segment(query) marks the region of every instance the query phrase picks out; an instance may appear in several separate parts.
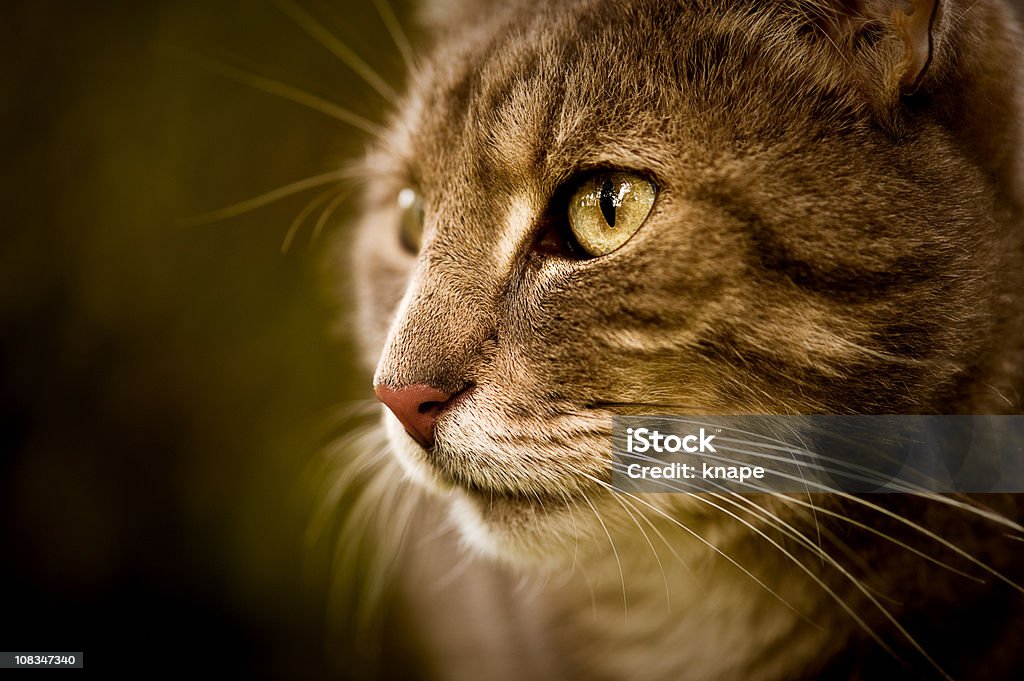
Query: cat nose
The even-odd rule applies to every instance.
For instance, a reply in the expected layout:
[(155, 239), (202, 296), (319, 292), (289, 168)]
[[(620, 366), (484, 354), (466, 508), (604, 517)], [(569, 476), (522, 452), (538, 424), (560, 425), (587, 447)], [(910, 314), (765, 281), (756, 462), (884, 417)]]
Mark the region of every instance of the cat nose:
[(384, 385), (377, 385), (373, 388), (377, 397), (399, 420), (407, 432), (423, 446), (428, 448), (433, 446), (435, 425), (438, 414), (455, 394), (442, 391), (425, 384), (414, 384), (395, 389)]

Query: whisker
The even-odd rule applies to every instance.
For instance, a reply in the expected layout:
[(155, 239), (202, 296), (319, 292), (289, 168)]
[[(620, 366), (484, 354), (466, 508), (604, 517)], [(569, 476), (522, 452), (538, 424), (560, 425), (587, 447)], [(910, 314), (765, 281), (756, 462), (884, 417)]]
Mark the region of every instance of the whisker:
[(287, 231), (281, 247), (281, 254), (287, 254), (290, 248), (295, 235), (301, 226), (313, 211), (323, 204), (334, 195), (337, 190), (333, 188), (325, 191), (319, 194), (306, 205), (293, 221)]
[[(815, 505), (804, 475), (803, 469), (796, 457), (796, 453), (791, 450), (789, 452), (791, 458), (797, 465), (797, 470), (800, 476), (803, 481), (803, 485), (811, 510), (812, 517), (815, 525), (818, 546), (821, 548), (821, 530)], [(803, 450), (807, 451), (808, 447), (798, 432), (792, 432), (799, 442)], [(822, 560), (824, 563), (824, 556)]]
[(1024, 526), (992, 510), (979, 505), (975, 506), (968, 502), (959, 500), (952, 496), (924, 491), (926, 492), (909, 492), (915, 496), (954, 507), (1001, 525), (1008, 527), (1020, 533), (1024, 533)]
[[(989, 565), (958, 546), (917, 523), (863, 498), (814, 481), (805, 481), (808, 485), (861, 505), (892, 518), (933, 540), (969, 561), (1019, 592), (1024, 593), (1024, 588)], [(972, 511), (983, 517), (987, 517), (984, 511), (956, 501), (948, 499), (942, 495), (916, 494), (916, 495), (933, 501), (947, 503), (967, 511)], [(784, 460), (779, 458), (754, 451), (718, 446), (719, 452), (731, 451), (772, 460)], [(793, 476), (766, 468), (765, 470), (776, 476), (796, 481), (801, 480)], [(707, 454), (706, 457), (729, 463), (740, 463), (726, 457)], [(635, 459), (657, 461), (657, 460), (635, 455), (625, 455)], [(812, 468), (820, 468), (830, 470), (813, 464), (802, 464)], [(1015, 528), (1016, 524), (1004, 519), (1004, 521)]]
[[(699, 581), (689, 564), (680, 556), (673, 545), (650, 519), (627, 498), (624, 502), (635, 512), (661, 540), (669, 551), (695, 581)], [(568, 470), (581, 475), (586, 475), (582, 470), (570, 464), (566, 464)], [(566, 505), (573, 519), (575, 531), (575, 519), (572, 513), (572, 505), (568, 496), (563, 493), (566, 499)], [(636, 518), (625, 506), (623, 510), (636, 522)], [(651, 545), (650, 539), (641, 527), (640, 529), (649, 545)], [(662, 564), (659, 555), (651, 546), (660, 565)], [(623, 501), (616, 495), (616, 499), (621, 505)], [(662, 566), (663, 579), (665, 576), (664, 566)], [(667, 597), (670, 601), (670, 596), (667, 592)]]
[[(823, 562), (828, 562), (850, 579), (856, 582), (859, 589), (871, 599), (871, 594), (867, 594), (868, 587), (858, 580), (824, 551), (820, 544), (820, 538), (818, 544), (814, 543), (795, 527), (784, 521), (775, 514), (734, 492), (733, 495), (762, 512), (769, 515), (787, 528), (784, 532), (806, 546), (813, 553), (819, 556)], [(838, 517), (881, 536), (914, 553), (953, 572), (978, 582), (984, 582), (979, 579), (933, 558), (881, 532), (838, 514), (822, 508), (820, 509), (824, 513)], [(746, 482), (740, 484), (789, 502), (796, 503), (805, 507), (813, 505), (794, 497), (771, 492), (765, 487)], [(613, 462), (613, 466), (623, 467), (621, 463)], [(724, 486), (712, 483), (720, 489), (725, 490)], [(893, 600), (882, 594), (877, 595), (888, 600)], [(726, 459), (721, 459), (729, 463), (736, 463)], [(820, 527), (816, 522), (816, 526), (820, 532)]]
[(317, 475), (324, 477), (318, 497), (321, 501), (313, 510), (309, 524), (306, 530), (306, 542), (311, 545), (321, 536), (329, 520), (330, 515), (336, 510), (342, 498), (356, 480), (366, 475), (371, 475), (378, 469), (386, 454), (388, 446), (376, 424), (363, 423), (352, 428), (326, 450), (325, 454), (332, 459), (337, 459), (340, 452), (355, 452), (354, 456), (341, 465), (329, 465), (337, 462), (330, 460), (321, 462)]
[(374, 5), (398, 50), (406, 67), (410, 72), (415, 70), (415, 56), (411, 44), (392, 9), (386, 0), (373, 0)]
[(379, 139), (383, 139), (383, 129), (367, 119), (339, 105), (300, 89), (254, 73), (212, 58), (174, 47), (169, 47), (164, 49), (175, 57), (197, 65), (212, 73), (260, 91), (295, 103), (321, 113), (341, 122), (361, 130)]
[[(946, 678), (951, 678), (899, 622), (888, 609), (883, 606), (865, 585), (844, 567), (793, 526), (782, 519), (777, 515), (739, 494), (733, 492), (731, 496), (739, 499), (754, 508), (758, 515), (824, 559), (857, 587), (899, 631), (917, 652), (923, 656), (928, 663)], [(881, 640), (879, 636), (815, 575), (788, 551), (756, 527), (698, 494), (688, 493), (692, 497), (712, 506), (732, 517), (754, 531), (788, 557), (837, 601), (872, 638), (896, 659), (900, 659), (890, 647)], [(709, 492), (707, 494), (735, 506), (740, 505), (736, 502), (717, 493)], [(625, 466), (618, 462), (612, 462), (613, 466), (625, 470)], [(712, 482), (716, 487), (725, 490), (723, 486)], [(796, 499), (789, 499), (793, 501), (803, 504)], [(748, 485), (760, 489), (764, 489), (754, 485)]]
[[(984, 579), (970, 574), (932, 556), (870, 525), (860, 522), (841, 513), (820, 506), (816, 509), (824, 515), (830, 516), (873, 534), (898, 546), (932, 563), (964, 578), (980, 583), (985, 583)], [(763, 490), (776, 498), (791, 503), (806, 506), (807, 502), (785, 494), (771, 492)], [(760, 490), (765, 488), (756, 487)]]
[[(340, 498), (333, 500), (336, 511), (342, 514), (341, 525), (335, 535), (330, 564), (330, 575), (350, 575), (347, 579), (333, 578), (328, 585), (327, 608), (329, 613), (346, 613), (353, 624), (345, 624), (358, 634), (345, 651), (360, 665), (377, 665), (380, 661), (383, 622), (379, 608), (386, 590), (395, 577), (396, 556), (405, 550), (411, 506), (419, 497), (416, 489), (408, 488), (408, 493), (398, 495), (399, 503), (385, 502), (392, 492), (408, 487), (407, 482), (399, 477), (397, 467), (380, 464), (387, 447), (386, 441), (377, 451), (364, 446), (373, 438), (384, 439), (380, 428), (368, 429), (358, 429), (354, 438), (344, 437), (330, 448), (335, 452), (331, 459), (354, 456), (340, 468), (341, 476), (331, 488), (350, 500), (347, 504), (339, 505)], [(355, 484), (358, 477), (363, 479), (362, 484)]]
[[(798, 466), (834, 473), (846, 478), (863, 482), (888, 484), (895, 491), (912, 494), (939, 503), (951, 506), (1024, 533), (1024, 526), (996, 512), (958, 500), (951, 495), (938, 494), (911, 483), (898, 483), (893, 480), (864, 478), (839, 470), (807, 462), (797, 462)], [(775, 445), (725, 438), (719, 438), (724, 442), (736, 442), (778, 451), (786, 451), (792, 458), (795, 453), (823, 461), (830, 462), (848, 469), (861, 471), (868, 475), (876, 475), (875, 471), (867, 467), (800, 448), (795, 449), (791, 443), (762, 434), (731, 427), (730, 430), (765, 439), (779, 444)], [(778, 461), (785, 460), (759, 452), (736, 449), (732, 451)], [(681, 417), (664, 416), (665, 420), (672, 420), (692, 425), (704, 425), (699, 421), (694, 421)], [(838, 492), (838, 490), (816, 484), (826, 492)], [(777, 472), (777, 475), (796, 481), (796, 478)]]
[[(928, 661), (930, 665), (946, 678), (953, 681), (946, 671), (929, 655), (915, 638), (903, 627), (892, 613), (865, 587), (863, 583), (837, 561), (811, 542), (805, 535), (773, 513), (738, 494), (732, 494), (753, 507), (761, 517), (772, 523), (777, 523), (788, 530), (789, 535), (826, 559), (830, 565), (851, 581), (856, 588), (861, 591), (898, 630), (918, 653)], [(859, 618), (855, 618), (872, 638), (896, 659), (901, 659), (878, 635)], [(733, 515), (733, 517), (749, 527), (771, 543), (775, 544), (769, 537), (754, 526)], [(824, 583), (800, 562), (793, 558), (794, 562), (824, 588)], [(708, 493), (713, 497), (738, 507), (737, 502), (732, 502), (728, 497), (715, 493)], [(788, 551), (776, 543), (776, 547), (788, 555)], [(852, 609), (848, 609), (841, 601), (842, 607), (852, 614)], [(728, 514), (732, 514), (716, 506)]]
[(314, 243), (318, 240), (323, 228), (340, 205), (343, 202), (348, 198), (350, 192), (346, 191), (337, 196), (325, 207), (313, 229), (310, 239), (310, 244)]
[(290, 20), (322, 46), (327, 49), (359, 76), (380, 95), (390, 103), (395, 103), (398, 94), (380, 75), (335, 35), (301, 6), (291, 0), (272, 0), (281, 12), (287, 15)]
[(581, 496), (594, 513), (596, 518), (601, 525), (609, 541), (618, 570), (622, 587), (623, 609), (624, 620), (628, 620), (628, 606), (624, 574), (621, 561), (610, 532), (597, 509), (585, 494)]
[[(708, 499), (702, 494), (686, 493), (692, 498), (716, 509), (720, 512), (732, 518), (757, 534), (777, 550), (802, 571), (831, 597), (876, 643), (897, 660), (901, 659), (896, 653), (862, 617), (826, 583), (780, 543), (748, 521)], [(931, 659), (916, 642), (875, 598), (868, 591), (861, 589), (868, 597), (908, 638), (913, 646), (935, 666), (945, 677), (949, 678)], [(709, 492), (708, 495), (720, 497), (722, 496)], [(854, 579), (855, 585), (859, 585), (859, 581)], [(836, 569), (844, 570), (841, 566)]]
[(671, 591), (665, 570), (659, 554), (649, 537), (635, 516), (617, 495), (612, 495), (614, 498), (632, 520), (641, 533), (646, 542), (650, 548), (661, 571), (661, 573), (664, 584), (666, 596), (666, 606), (671, 613)]
[[(797, 466), (836, 474), (842, 477), (863, 482), (894, 485), (898, 483), (883, 477), (878, 477), (878, 472), (872, 468), (815, 452), (805, 447), (795, 447), (792, 443), (777, 437), (741, 429), (734, 426), (728, 426), (729, 431), (744, 434), (776, 444), (771, 444), (738, 439), (724, 435), (719, 437), (720, 442), (759, 447), (788, 454), (789, 459), (761, 452), (732, 448), (727, 450), (774, 461), (787, 462), (792, 459)], [(664, 420), (675, 421), (690, 425), (705, 425), (704, 423), (677, 416), (663, 416)], [(869, 477), (858, 476), (844, 470), (813, 463), (815, 460), (834, 464), (843, 468), (858, 471)], [(906, 483), (900, 491), (925, 491), (923, 488)], [(806, 488), (806, 480), (801, 473), (800, 479), (785, 475), (788, 479), (804, 483)], [(795, 458), (797, 454), (813, 461), (799, 461)], [(794, 431), (790, 432), (803, 443), (802, 438)], [(829, 488), (825, 491), (836, 491)]]
[(212, 223), (232, 218), (270, 204), (301, 192), (345, 179), (350, 171), (343, 169), (338, 169), (332, 171), (309, 177), (291, 183), (235, 204), (198, 215), (179, 222), (184, 227), (194, 227)]
[[(886, 578), (837, 534), (824, 525), (818, 524), (817, 528), (820, 533), (829, 543), (840, 551), (845, 559), (866, 575), (871, 575), (888, 584)], [(881, 590), (865, 582), (865, 587), (871, 590), (875, 595), (884, 600), (895, 605), (901, 604), (902, 602), (890, 596)], [(819, 539), (819, 548), (823, 547)], [(824, 560), (821, 564), (824, 566)]]
[(596, 595), (591, 577), (583, 565), (580, 565), (580, 573), (582, 574), (590, 596), (592, 616), (594, 621), (598, 621), (598, 612)]
[(436, 581), (432, 585), (435, 590), (441, 590), (453, 584), (460, 578), (464, 576), (473, 562), (474, 557), (469, 551), (463, 551), (456, 561), (455, 565), (452, 566)]
[(572, 509), (572, 504), (567, 494), (563, 493), (566, 507), (569, 512), (573, 526), (574, 538), (574, 544), (573, 555), (570, 570), (570, 574), (574, 573), (576, 567), (579, 549), (579, 532), (575, 515)]
[(576, 471), (593, 482), (615, 494), (623, 494), (642, 504), (663, 517), (715, 552), (728, 562), (738, 569), (773, 596), (781, 603), (797, 615), (814, 626), (816, 626), (779, 594), (741, 564), (694, 530), (683, 524), (669, 514), (631, 493), (616, 489), (606, 482), (588, 474), (582, 471)]
[[(366, 582), (361, 584), (360, 595), (370, 603), (381, 603), (392, 576), (396, 571), (394, 557), (404, 550), (408, 540), (410, 525), (408, 521), (417, 498), (416, 494), (403, 494), (397, 505), (392, 504), (387, 492), (401, 490), (404, 485), (397, 485), (383, 476), (378, 476), (386, 484), (382, 484), (371, 492), (377, 501), (373, 516), (383, 529), (383, 538), (387, 551), (376, 550), (371, 553), (371, 559)], [(378, 616), (367, 608), (361, 611), (360, 623)], [(354, 549), (358, 544), (352, 543)], [(350, 562), (356, 558), (349, 558)]]
[(894, 519), (901, 523), (906, 525), (932, 539), (971, 562), (1017, 591), (1024, 593), (1024, 588), (989, 565), (947, 540), (924, 527), (906, 518), (883, 507), (856, 496), (844, 493), (836, 493), (841, 497), (865, 506)]
[(662, 541), (675, 558), (679, 562), (694, 581), (700, 582), (701, 581), (687, 562), (679, 554), (674, 547), (652, 521), (639, 509), (631, 502), (629, 502), (634, 511), (646, 522), (651, 529)]

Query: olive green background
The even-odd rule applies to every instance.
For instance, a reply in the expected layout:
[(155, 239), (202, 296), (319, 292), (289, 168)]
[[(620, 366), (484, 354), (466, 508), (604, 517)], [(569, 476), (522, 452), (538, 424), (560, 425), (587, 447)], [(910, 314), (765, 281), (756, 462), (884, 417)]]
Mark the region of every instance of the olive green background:
[[(351, 673), (336, 638), (346, 636), (345, 614), (330, 613), (330, 595), (347, 576), (331, 570), (332, 532), (308, 538), (309, 521), (326, 481), (320, 449), (332, 432), (325, 427), (340, 404), (371, 397), (368, 374), (354, 366), (352, 342), (329, 331), (343, 305), (332, 299), (327, 244), (340, 237), (355, 201), (347, 201), (318, 242), (310, 241), (313, 217), (302, 226), (289, 253), (280, 252), (288, 226), (316, 191), (300, 194), (231, 219), (190, 226), (187, 219), (336, 167), (365, 148), (367, 136), (319, 113), (221, 77), (184, 53), (220, 60), (335, 101), (370, 119), (381, 120), (388, 104), (267, 0), (211, 2), (166, 0), (158, 2), (6, 2), (0, 9), (0, 124), (3, 211), (0, 251), (0, 651), (84, 651), (86, 670), (157, 670), (168, 674), (203, 669), (249, 678), (288, 679), (342, 677)], [(301, 4), (400, 89), (403, 63), (371, 1), (337, 2), (305, 0)]]

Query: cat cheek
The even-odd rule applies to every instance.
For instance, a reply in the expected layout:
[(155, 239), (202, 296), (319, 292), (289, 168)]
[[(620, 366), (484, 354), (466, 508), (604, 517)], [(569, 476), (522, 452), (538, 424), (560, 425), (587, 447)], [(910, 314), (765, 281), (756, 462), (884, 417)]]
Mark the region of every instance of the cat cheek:
[(371, 214), (360, 224), (356, 232), (354, 246), (347, 243), (341, 244), (345, 251), (338, 267), (348, 269), (340, 279), (344, 283), (339, 296), (344, 299), (355, 297), (354, 320), (346, 319), (344, 323), (357, 322), (359, 329), (358, 337), (365, 368), (372, 370), (377, 366), (395, 314), (409, 287), (417, 260), (402, 249), (392, 227), (396, 218), (394, 211), (379, 211)]

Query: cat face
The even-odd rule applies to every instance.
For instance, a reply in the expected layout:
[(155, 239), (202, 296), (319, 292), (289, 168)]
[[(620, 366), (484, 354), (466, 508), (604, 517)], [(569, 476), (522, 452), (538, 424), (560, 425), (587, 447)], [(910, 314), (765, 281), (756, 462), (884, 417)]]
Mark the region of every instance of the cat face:
[[(902, 413), (969, 409), (966, 386), (991, 334), (999, 286), (990, 273), (1000, 257), (999, 202), (989, 169), (969, 157), (947, 119), (931, 113), (959, 67), (930, 52), (937, 20), (921, 34), (894, 35), (883, 20), (867, 26), (839, 20), (847, 3), (738, 3), (732, 8), (698, 2), (670, 6), (637, 0), (619, 3), (572, 2), (507, 4), (478, 13), (468, 7), (464, 25), (446, 27), (384, 138), (367, 159), (369, 186), (353, 259), (364, 345), (396, 455), (412, 476), (434, 489), (452, 491), (461, 523), (474, 544), (501, 555), (557, 554), (573, 535), (600, 535), (587, 506), (615, 507), (607, 492), (612, 413)], [(906, 54), (929, 54), (928, 71)], [(964, 130), (973, 113), (958, 111)]]

